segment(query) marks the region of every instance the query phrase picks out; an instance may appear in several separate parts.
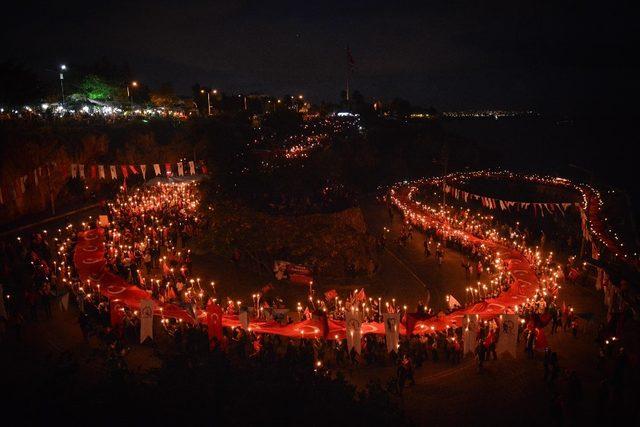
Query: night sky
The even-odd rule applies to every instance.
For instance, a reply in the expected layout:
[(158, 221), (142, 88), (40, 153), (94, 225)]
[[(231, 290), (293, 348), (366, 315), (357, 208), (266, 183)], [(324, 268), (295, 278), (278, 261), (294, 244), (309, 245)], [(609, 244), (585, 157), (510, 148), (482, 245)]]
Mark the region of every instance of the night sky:
[(22, 61), (44, 78), (56, 79), (55, 72), (47, 71), (60, 63), (83, 64), (105, 57), (116, 63), (129, 62), (137, 79), (152, 86), (171, 80), (179, 92), (186, 95), (194, 82), (231, 92), (252, 91), (274, 94), (303, 94), (315, 101), (338, 101), (346, 73), (345, 46), (350, 45), (356, 65), (352, 87), (361, 91), (367, 99), (402, 97), (412, 102), (441, 109), (500, 108), (534, 108), (541, 111), (568, 112), (620, 111), (634, 104), (639, 92), (637, 50), (634, 38), (638, 21), (628, 5), (611, 2), (580, 2), (498, 1), (486, 2), (430, 1), (412, 2), (346, 1), (336, 2), (210, 1), (205, 2), (156, 0), (131, 2), (89, 1), (13, 2), (12, 6), (3, 6), (3, 44), (0, 60)]

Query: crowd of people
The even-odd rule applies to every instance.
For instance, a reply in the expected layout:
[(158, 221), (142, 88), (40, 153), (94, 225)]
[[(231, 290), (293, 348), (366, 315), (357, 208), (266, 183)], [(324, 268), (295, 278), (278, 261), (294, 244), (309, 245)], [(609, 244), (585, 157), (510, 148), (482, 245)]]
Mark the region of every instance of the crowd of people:
[[(185, 308), (196, 319), (208, 303), (219, 301), (225, 314), (236, 315), (243, 309), (240, 302), (219, 296), (214, 284), (193, 276), (190, 244), (199, 234), (204, 221), (198, 201), (198, 187), (193, 184), (154, 185), (122, 194), (103, 208), (110, 221), (104, 228), (106, 269), (147, 291), (153, 299)], [(368, 334), (363, 336), (360, 353), (348, 346), (347, 341), (285, 337), (274, 334), (262, 334), (239, 327), (224, 329), (222, 340), (209, 337), (206, 324), (163, 317), (159, 334), (177, 351), (192, 353), (222, 352), (233, 360), (266, 363), (276, 360), (288, 363), (313, 365), (318, 372), (353, 369), (361, 365), (396, 366), (396, 374), (388, 389), (401, 394), (405, 385), (414, 383), (414, 371), (428, 362), (458, 364), (464, 358), (464, 348), (472, 348), (480, 372), (497, 357), (496, 346), (501, 333), (498, 318), (478, 322), (475, 341), (465, 346), (465, 325), (400, 337), (398, 349), (388, 352), (384, 335)], [(78, 323), (86, 340), (98, 337), (119, 361), (128, 348), (138, 342), (140, 323), (137, 311), (126, 308), (119, 322), (113, 323), (108, 300), (94, 284), (81, 282), (75, 271), (73, 257), (77, 232), (93, 228), (94, 224), (84, 223), (78, 227), (70, 226), (50, 233), (38, 232), (24, 240), (19, 238), (12, 244), (2, 244), (3, 265), (16, 279), (17, 286), (5, 290), (5, 298), (17, 300), (7, 303), (18, 340), (25, 314), (29, 320), (37, 320), (40, 312), (51, 318), (51, 303), (72, 295), (79, 309)], [(539, 329), (550, 323), (552, 335), (561, 331), (577, 335), (579, 320), (570, 306), (558, 304), (556, 291), (564, 283), (566, 266), (559, 265), (538, 251), (525, 248), (516, 229), (506, 230), (507, 239), (488, 221), (482, 222), (467, 212), (459, 211), (444, 223), (435, 222), (426, 227), (425, 255), (431, 256), (431, 247), (452, 248), (464, 255), (465, 263), (476, 266), (476, 279), (489, 281), (470, 292), (462, 305), (468, 306), (506, 291), (515, 279), (506, 270), (502, 259), (486, 245), (464, 237), (454, 230), (463, 230), (524, 252), (544, 287), (525, 303), (514, 308), (521, 319), (518, 335), (526, 354), (533, 359), (536, 353)], [(344, 320), (345, 312), (355, 307), (362, 310), (364, 322), (381, 322), (383, 314), (397, 312), (406, 324), (408, 315), (416, 313), (424, 320), (439, 315), (420, 301), (414, 313), (405, 305), (366, 296), (363, 289), (352, 293), (343, 300), (334, 292), (321, 295), (310, 285), (308, 301), (280, 320), (284, 323), (298, 321), (323, 313), (333, 320)], [(253, 296), (249, 314), (256, 319), (275, 320), (274, 310), (286, 308), (286, 303), (274, 295), (268, 286)], [(543, 359), (545, 381), (553, 383), (561, 376), (557, 353), (545, 347)], [(600, 340), (604, 358), (614, 347), (603, 332)], [(402, 234), (404, 240), (412, 239), (413, 228), (407, 224)], [(565, 373), (576, 389), (579, 381), (574, 373)], [(617, 355), (623, 366), (625, 358)]]

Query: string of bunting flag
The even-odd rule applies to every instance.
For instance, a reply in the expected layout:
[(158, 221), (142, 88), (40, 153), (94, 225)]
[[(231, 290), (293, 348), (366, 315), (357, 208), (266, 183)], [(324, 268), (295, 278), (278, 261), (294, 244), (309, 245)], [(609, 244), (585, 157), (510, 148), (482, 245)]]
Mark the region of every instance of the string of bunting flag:
[(9, 200), (15, 200), (23, 196), (31, 186), (38, 188), (44, 180), (49, 180), (59, 167), (56, 162), (48, 162), (36, 167), (30, 172), (12, 179), (11, 179), (9, 184), (0, 185), (0, 205), (4, 205)]
[[(533, 174), (524, 174), (507, 171), (482, 170), (471, 172), (458, 172), (439, 177), (425, 178), (409, 182), (405, 181), (394, 186), (410, 186), (416, 190), (411, 193), (416, 193), (420, 187), (429, 185), (439, 187), (457, 199), (467, 202), (471, 200), (479, 200), (485, 208), (507, 210), (514, 208), (523, 210), (532, 209), (535, 215), (539, 212), (542, 217), (547, 213), (552, 214), (559, 212), (564, 215), (567, 209), (573, 206), (577, 208), (580, 214), (583, 235), (586, 240), (602, 248), (606, 248), (613, 256), (631, 262), (638, 263), (638, 253), (629, 251), (625, 246), (619, 235), (612, 227), (603, 211), (604, 204), (600, 192), (590, 185), (582, 183), (575, 183), (565, 178)], [(573, 200), (559, 203), (553, 202), (542, 202), (503, 200), (474, 193), (461, 189), (465, 184), (478, 179), (502, 180), (506, 182), (522, 182), (563, 188), (577, 195), (579, 202)]]
[(153, 177), (162, 176), (180, 176), (202, 174), (209, 174), (204, 161), (184, 161), (186, 162), (143, 164), (117, 164), (113, 165), (97, 164), (90, 165), (75, 163), (60, 166), (55, 162), (50, 162), (34, 168), (32, 172), (17, 177), (11, 180), (10, 184), (0, 186), (0, 205), (5, 205), (8, 200), (17, 200), (26, 194), (30, 188), (38, 188), (46, 180), (50, 180), (53, 174), (60, 173), (63, 178), (69, 177), (85, 180), (91, 179), (96, 180), (111, 180), (126, 179), (130, 176), (141, 175), (146, 180), (148, 175)]
[(96, 165), (89, 165), (73, 163), (70, 166), (70, 172), (71, 178), (88, 179), (100, 179), (104, 180), (108, 179), (115, 180), (121, 178), (125, 179), (132, 175), (142, 175), (143, 179), (147, 180), (147, 171), (155, 177), (163, 175), (170, 176), (177, 174), (177, 176), (194, 175), (197, 173), (207, 174), (208, 170), (203, 162), (187, 161), (189, 162), (165, 163), (157, 163), (151, 164), (151, 170), (147, 168), (147, 164), (131, 164), (109, 165), (98, 164)]
[(467, 202), (474, 199), (480, 201), (483, 207), (490, 209), (497, 209), (498, 207), (502, 210), (510, 211), (513, 207), (521, 210), (532, 209), (536, 217), (539, 211), (541, 216), (545, 216), (545, 211), (549, 214), (554, 214), (559, 211), (564, 216), (566, 209), (572, 206), (580, 207), (580, 203), (575, 203), (565, 202), (561, 203), (539, 202), (528, 202), (504, 200), (472, 193), (459, 189), (445, 183), (444, 188), (445, 192), (452, 195), (455, 198)]

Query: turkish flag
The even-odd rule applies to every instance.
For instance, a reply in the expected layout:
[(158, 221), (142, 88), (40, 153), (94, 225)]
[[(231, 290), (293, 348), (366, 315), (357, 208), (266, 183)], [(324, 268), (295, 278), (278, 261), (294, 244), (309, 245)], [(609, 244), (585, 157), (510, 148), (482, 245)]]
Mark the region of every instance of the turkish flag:
[(210, 301), (207, 305), (206, 309), (207, 313), (208, 336), (210, 344), (210, 348), (214, 348), (213, 338), (215, 337), (221, 345), (223, 336), (222, 325), (223, 313), (221, 307), (214, 303)]
[(545, 334), (543, 329), (541, 328), (536, 328), (536, 332), (535, 349), (539, 350), (543, 350), (548, 346), (548, 342)]
[(332, 289), (324, 293), (325, 298), (327, 301), (332, 300), (338, 297), (338, 294), (336, 290), (334, 289)]
[(121, 170), (124, 177), (125, 178), (129, 177), (128, 176), (128, 172), (127, 165), (121, 165)]
[(134, 166), (136, 165), (129, 165), (129, 167), (133, 174), (137, 174), (139, 173), (136, 167)]
[(92, 165), (90, 168), (90, 174), (92, 179), (96, 179), (97, 175), (97, 167), (96, 165)]
[(171, 163), (165, 163), (165, 169), (167, 173), (167, 174), (171, 173)]

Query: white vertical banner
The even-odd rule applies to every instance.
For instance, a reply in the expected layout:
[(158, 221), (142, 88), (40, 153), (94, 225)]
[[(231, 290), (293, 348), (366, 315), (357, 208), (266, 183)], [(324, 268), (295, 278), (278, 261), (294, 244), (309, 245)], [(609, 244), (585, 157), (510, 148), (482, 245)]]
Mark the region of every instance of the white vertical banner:
[(141, 172), (143, 176), (143, 179), (146, 180), (146, 166), (145, 164), (141, 164), (140, 167)]
[(184, 170), (182, 161), (177, 163), (178, 175), (180, 176), (184, 176)]
[(504, 314), (500, 315), (499, 328), (499, 338), (496, 347), (496, 353), (502, 354), (503, 353), (510, 353), (515, 359), (517, 356), (517, 344), (519, 320), (519, 316), (515, 314)]
[(71, 164), (71, 174), (72, 178), (76, 178), (77, 176), (77, 164)]
[(84, 164), (79, 164), (78, 167), (79, 171), (79, 175), (81, 179), (85, 179), (85, 175)]
[(116, 166), (114, 165), (110, 165), (110, 172), (112, 180), (117, 180), (117, 175)]
[(143, 299), (140, 302), (140, 343), (142, 343), (148, 338), (153, 339), (153, 300)]
[(100, 180), (101, 179), (105, 179), (105, 173), (104, 166), (102, 165), (98, 165), (98, 171)]
[(189, 161), (189, 170), (191, 175), (195, 175), (195, 162), (193, 161)]
[(359, 355), (361, 352), (361, 326), (362, 322), (360, 318), (361, 317), (359, 312), (355, 312), (355, 310), (347, 310), (345, 320), (346, 318), (346, 329), (347, 347), (350, 352), (353, 347), (355, 350)]
[(239, 314), (239, 319), (241, 327), (246, 331), (248, 331), (249, 323), (248, 315), (248, 311), (244, 310), (242, 310)]
[(159, 176), (161, 173), (161, 169), (159, 164), (153, 164), (153, 168), (155, 173), (155, 176)]
[(399, 318), (398, 313), (384, 313), (383, 316), (385, 331), (387, 351), (389, 352), (398, 351), (399, 339)]
[(475, 349), (477, 334), (477, 330), (476, 315), (465, 315), (464, 323), (463, 336), (464, 343), (463, 344), (463, 350), (465, 355), (470, 352), (473, 353)]

